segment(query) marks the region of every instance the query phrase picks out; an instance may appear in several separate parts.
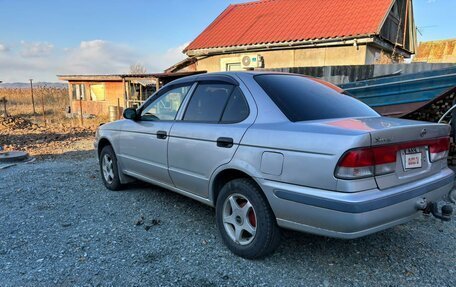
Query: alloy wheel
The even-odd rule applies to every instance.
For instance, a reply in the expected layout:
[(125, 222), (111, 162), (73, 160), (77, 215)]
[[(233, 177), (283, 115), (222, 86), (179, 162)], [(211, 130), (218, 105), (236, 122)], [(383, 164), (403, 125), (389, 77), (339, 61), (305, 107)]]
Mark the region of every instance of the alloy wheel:
[(257, 217), (254, 208), (248, 199), (244, 196), (240, 194), (231, 194), (225, 201), (223, 207), (223, 222), (225, 230), (229, 237), (235, 242), (241, 245), (248, 245), (254, 240), (257, 228)]
[(115, 176), (114, 173), (113, 165), (113, 161), (110, 155), (109, 154), (105, 154), (103, 157), (102, 162), (102, 166), (103, 174), (105, 181), (109, 184), (111, 184), (113, 181)]

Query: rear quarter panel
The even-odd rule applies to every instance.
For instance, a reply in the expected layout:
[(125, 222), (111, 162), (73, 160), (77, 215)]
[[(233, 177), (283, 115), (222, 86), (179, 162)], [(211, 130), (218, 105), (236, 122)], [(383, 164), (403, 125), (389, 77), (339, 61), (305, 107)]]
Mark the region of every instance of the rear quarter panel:
[[(349, 149), (362, 146), (369, 146), (371, 139), (368, 133), (346, 131), (335, 128), (330, 128), (334, 133), (324, 133), (329, 129), (326, 127), (310, 126), (289, 123), (281, 124), (255, 124), (247, 131), (238, 150), (231, 164), (239, 166), (247, 166), (251, 171), (251, 175), (259, 178), (328, 190), (338, 190), (338, 180), (334, 175), (335, 168), (341, 156)], [(374, 178), (357, 182), (357, 191), (375, 188), (376, 184)], [(271, 154), (278, 154), (283, 156), (282, 171), (278, 174), (279, 166), (264, 166), (274, 164), (269, 160)], [(281, 157), (272, 156), (280, 161)]]

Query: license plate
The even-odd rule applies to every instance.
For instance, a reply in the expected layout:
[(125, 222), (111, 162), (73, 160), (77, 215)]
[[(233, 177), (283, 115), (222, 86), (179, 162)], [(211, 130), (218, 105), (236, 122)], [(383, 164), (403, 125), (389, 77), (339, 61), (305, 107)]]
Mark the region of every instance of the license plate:
[(421, 153), (415, 153), (411, 154), (406, 154), (405, 157), (405, 167), (406, 169), (410, 169), (421, 168), (422, 166), (421, 157)]

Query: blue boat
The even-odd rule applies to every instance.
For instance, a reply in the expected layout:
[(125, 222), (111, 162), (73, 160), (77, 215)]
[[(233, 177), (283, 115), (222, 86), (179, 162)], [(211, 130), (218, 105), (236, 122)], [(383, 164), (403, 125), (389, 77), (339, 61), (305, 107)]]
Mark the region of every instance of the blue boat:
[(409, 113), (421, 107), (427, 103), (456, 88), (456, 66), (443, 69), (426, 71), (412, 74), (384, 77), (348, 83), (339, 86), (353, 96), (369, 105), (382, 115), (398, 117)]

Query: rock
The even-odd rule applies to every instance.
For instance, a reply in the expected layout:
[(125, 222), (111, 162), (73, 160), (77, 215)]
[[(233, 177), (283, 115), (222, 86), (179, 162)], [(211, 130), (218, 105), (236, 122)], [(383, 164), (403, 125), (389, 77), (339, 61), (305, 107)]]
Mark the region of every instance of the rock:
[(140, 219), (136, 220), (134, 224), (137, 226), (143, 225), (144, 223), (144, 218), (145, 217), (141, 216)]

